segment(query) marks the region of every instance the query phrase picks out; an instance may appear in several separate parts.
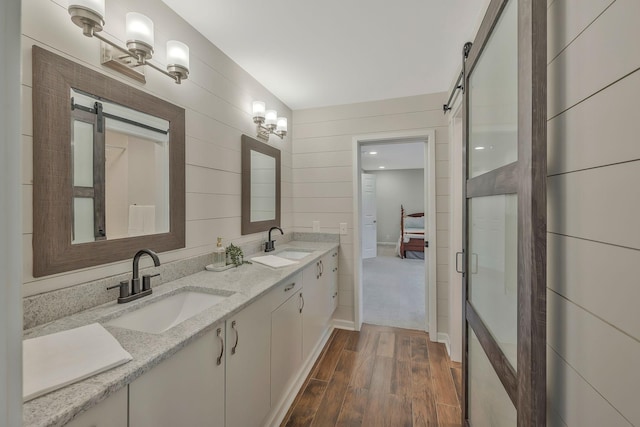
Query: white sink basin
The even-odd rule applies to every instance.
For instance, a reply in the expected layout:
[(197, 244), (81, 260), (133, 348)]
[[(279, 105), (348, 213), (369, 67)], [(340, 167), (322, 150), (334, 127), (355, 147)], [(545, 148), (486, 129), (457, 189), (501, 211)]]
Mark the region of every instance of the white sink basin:
[(276, 255), (280, 257), (294, 260), (298, 260), (303, 258), (309, 255), (312, 251), (301, 250), (289, 249), (288, 249), (283, 251), (276, 254)]
[(106, 323), (107, 325), (156, 334), (162, 333), (186, 320), (191, 317), (225, 300), (229, 296), (217, 295), (203, 292), (191, 291), (185, 291), (179, 293), (142, 307), (136, 310), (122, 315)]

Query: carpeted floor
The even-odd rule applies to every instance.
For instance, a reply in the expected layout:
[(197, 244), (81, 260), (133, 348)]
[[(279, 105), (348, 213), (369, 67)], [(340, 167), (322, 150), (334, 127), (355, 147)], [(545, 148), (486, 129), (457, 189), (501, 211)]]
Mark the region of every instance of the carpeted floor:
[(401, 259), (396, 256), (378, 256), (378, 257), (363, 260), (363, 282), (364, 322), (377, 325), (423, 330), (425, 329), (425, 265), (423, 260), (407, 259)]

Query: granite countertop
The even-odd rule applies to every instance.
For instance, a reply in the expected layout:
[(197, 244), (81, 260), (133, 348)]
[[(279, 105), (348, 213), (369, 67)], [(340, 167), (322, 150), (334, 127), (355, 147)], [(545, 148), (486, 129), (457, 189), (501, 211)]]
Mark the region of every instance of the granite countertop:
[[(328, 252), (338, 247), (338, 243), (292, 241), (278, 246), (274, 254), (286, 249), (304, 249), (313, 251), (310, 255), (300, 260), (294, 265), (276, 269), (257, 263), (247, 264), (221, 272), (204, 271), (155, 287), (152, 295), (126, 304), (118, 304), (114, 301), (44, 325), (37, 326), (24, 332), (24, 339), (45, 335), (99, 322), (119, 341), (123, 348), (131, 354), (133, 360), (123, 365), (27, 402), (23, 406), (23, 426), (61, 426), (134, 380), (266, 293), (272, 288), (312, 263)], [(182, 290), (193, 290), (215, 293), (234, 292), (231, 296), (214, 306), (190, 318), (161, 334), (152, 334), (105, 325), (110, 320), (120, 315)]]

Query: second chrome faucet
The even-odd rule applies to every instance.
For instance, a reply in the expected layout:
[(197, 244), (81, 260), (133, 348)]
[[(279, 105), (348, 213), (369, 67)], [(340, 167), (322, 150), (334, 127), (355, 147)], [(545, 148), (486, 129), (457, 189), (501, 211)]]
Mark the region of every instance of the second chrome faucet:
[(108, 289), (119, 288), (120, 291), (118, 299), (118, 303), (126, 303), (151, 294), (152, 293), (151, 284), (151, 278), (159, 275), (160, 274), (148, 275), (143, 275), (142, 280), (142, 286), (141, 286), (139, 274), (139, 260), (145, 254), (150, 256), (153, 260), (155, 266), (157, 267), (161, 265), (158, 255), (153, 251), (149, 249), (140, 249), (135, 255), (133, 259), (133, 269), (131, 282), (127, 281), (123, 281), (116, 285), (106, 288)]

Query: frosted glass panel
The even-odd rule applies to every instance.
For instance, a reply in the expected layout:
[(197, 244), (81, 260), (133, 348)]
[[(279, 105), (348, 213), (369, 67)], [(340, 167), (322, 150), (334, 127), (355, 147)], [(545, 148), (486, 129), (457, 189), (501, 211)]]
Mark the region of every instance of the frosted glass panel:
[(250, 222), (272, 220), (276, 218), (276, 158), (251, 150), (251, 205)]
[(94, 220), (94, 202), (92, 198), (82, 198), (76, 197), (74, 200), (74, 234), (72, 243), (83, 243), (95, 241)]
[(470, 233), (469, 237), (470, 251), (469, 299), (514, 369), (517, 367), (517, 195), (500, 195), (496, 196), (472, 198), (469, 205)]
[(517, 412), (501, 382), (500, 381), (473, 330), (469, 328), (469, 337), (468, 376), (469, 386), (468, 417), (473, 427), (515, 427), (517, 423)]
[(518, 99), (517, 95), (518, 73), (517, 50), (517, 0), (509, 1), (470, 76), (469, 87), (470, 104), (469, 111), (469, 176), (474, 177), (508, 164), (517, 161), (517, 137)]
[(94, 129), (92, 124), (86, 122), (75, 120), (73, 123), (72, 148), (73, 158), (73, 172), (74, 186), (79, 187), (94, 187), (93, 171), (94, 163), (93, 142), (93, 135)]

